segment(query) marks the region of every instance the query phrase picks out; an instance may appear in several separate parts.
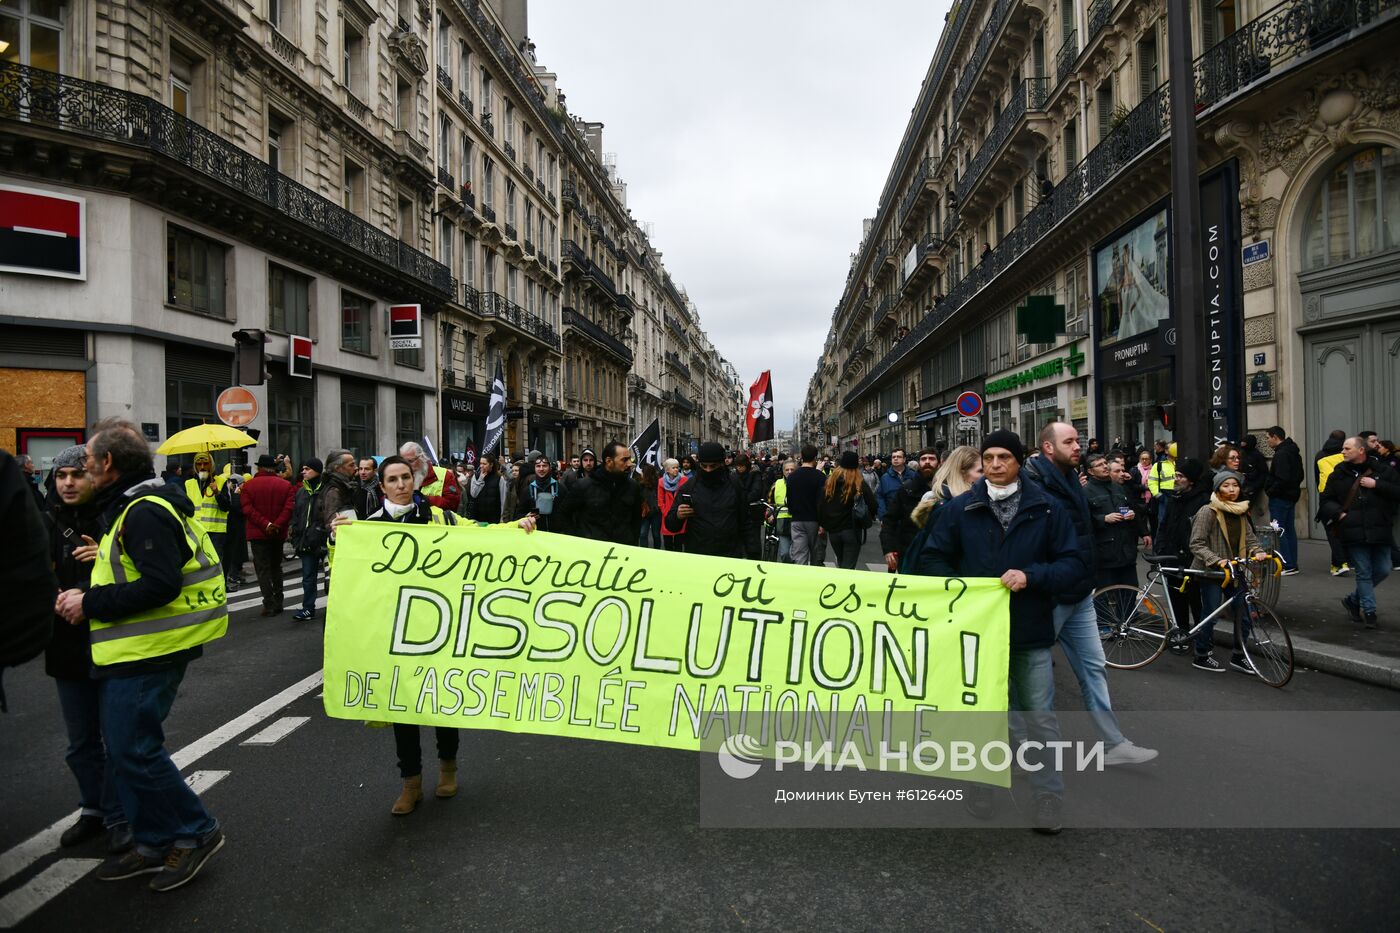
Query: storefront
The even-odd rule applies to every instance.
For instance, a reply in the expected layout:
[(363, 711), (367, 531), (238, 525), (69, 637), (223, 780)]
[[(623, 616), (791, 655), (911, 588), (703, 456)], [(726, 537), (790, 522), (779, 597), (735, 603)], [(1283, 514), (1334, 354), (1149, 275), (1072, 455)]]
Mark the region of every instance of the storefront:
[(85, 335), (79, 330), (39, 328), (0, 325), (0, 347), (13, 366), (0, 367), (0, 397), (6, 401), (0, 408), (0, 447), (32, 457), (41, 470), (47, 472), (51, 467), (53, 456), (67, 447), (83, 442), (85, 435), (84, 426), (91, 423), (88, 387), (91, 371), (88, 361)]
[(990, 429), (1007, 429), (1019, 434), (1029, 451), (1037, 446), (1039, 432), (1049, 421), (1070, 421), (1070, 411), (1075, 399), (1082, 399), (1088, 390), (1087, 358), (1081, 348), (1080, 341), (1074, 341), (1022, 362), (1014, 368), (987, 379), (985, 408)]
[(475, 464), (485, 431), (485, 419), (490, 399), (485, 395), (444, 389), (441, 393), (442, 429), (445, 455), (453, 460), (464, 460), (471, 464)]
[(565, 427), (577, 427), (577, 419), (566, 417), (563, 411), (536, 405), (529, 412), (527, 435), (530, 449), (538, 450), (553, 461), (563, 459), (563, 440)]

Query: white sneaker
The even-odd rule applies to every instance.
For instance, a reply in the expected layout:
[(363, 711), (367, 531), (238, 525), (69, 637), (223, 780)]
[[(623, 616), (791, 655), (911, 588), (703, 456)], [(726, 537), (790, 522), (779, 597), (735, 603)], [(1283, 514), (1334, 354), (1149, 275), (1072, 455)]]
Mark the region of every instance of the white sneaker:
[(1125, 765), (1146, 763), (1156, 758), (1159, 754), (1157, 750), (1137, 746), (1130, 740), (1125, 740), (1107, 751), (1104, 758), (1105, 765)]

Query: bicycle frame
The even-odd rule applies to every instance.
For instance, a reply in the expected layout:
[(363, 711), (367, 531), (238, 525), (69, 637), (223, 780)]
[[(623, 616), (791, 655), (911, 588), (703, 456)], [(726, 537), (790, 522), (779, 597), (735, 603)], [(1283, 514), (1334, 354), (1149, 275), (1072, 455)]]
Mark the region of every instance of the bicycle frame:
[[(1195, 575), (1207, 580), (1233, 580), (1243, 590), (1239, 597), (1247, 604), (1258, 600), (1256, 589), (1246, 572), (1234, 573), (1228, 577), (1216, 571), (1196, 570), (1155, 565), (1148, 572), (1147, 582), (1139, 589), (1139, 597), (1132, 608), (1135, 613), (1141, 605), (1144, 595), (1157, 595), (1152, 592), (1154, 585), (1160, 584), (1162, 598), (1158, 601), (1164, 608), (1172, 630), (1180, 631), (1169, 591), (1168, 574), (1180, 574), (1183, 578), (1183, 586)], [(1183, 639), (1194, 635), (1207, 625), (1218, 620), (1218, 616), (1233, 610), (1236, 596), (1224, 601), (1214, 610), (1181, 636)], [(1244, 569), (1250, 561), (1238, 558), (1230, 561), (1230, 566)]]

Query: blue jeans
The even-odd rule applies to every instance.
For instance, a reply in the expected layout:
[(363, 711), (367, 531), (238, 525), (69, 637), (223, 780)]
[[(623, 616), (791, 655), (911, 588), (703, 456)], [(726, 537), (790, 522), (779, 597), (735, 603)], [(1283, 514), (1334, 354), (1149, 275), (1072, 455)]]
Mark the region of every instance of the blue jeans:
[(160, 858), (173, 846), (194, 847), (219, 828), (216, 820), (206, 811), (197, 795), (187, 786), (164, 746), (163, 720), (167, 717), (186, 669), (182, 664), (166, 669), (101, 680), (100, 714), (103, 734), (116, 779), (117, 794), (141, 855)]
[[(642, 519), (639, 540), (639, 547), (651, 547), (657, 549), (661, 549), (661, 525), (662, 517), (659, 511), (653, 509), (651, 513)], [(650, 537), (651, 544), (647, 544)]]
[(1392, 567), (1391, 558), (1391, 547), (1387, 544), (1348, 545), (1347, 550), (1349, 563), (1355, 578), (1354, 598), (1364, 613), (1373, 613), (1377, 611), (1374, 589), (1389, 575)]
[(1229, 618), (1233, 612), (1234, 633), (1233, 655), (1237, 657), (1242, 656), (1240, 618), (1242, 607), (1242, 592), (1238, 587), (1232, 586), (1227, 589), (1222, 589), (1215, 580), (1202, 580), (1200, 586), (1202, 619), (1211, 614), (1228, 598), (1233, 604), (1232, 612), (1227, 612), (1202, 628), (1194, 637), (1194, 649), (1197, 657), (1203, 657), (1213, 653), (1213, 634), (1216, 623), (1222, 618)]
[(1295, 522), (1296, 503), (1270, 497), (1268, 503), (1270, 518), (1281, 527), (1279, 550), (1283, 560), (1285, 570), (1297, 569), (1297, 538)]
[(107, 754), (102, 735), (100, 709), (101, 680), (55, 678), (68, 741), (65, 760), (77, 781), (82, 816), (101, 816), (105, 825), (110, 827), (125, 820), (117, 795), (112, 763)]
[(324, 560), (321, 555), (303, 555), (301, 559), (303, 596), (303, 609), (309, 612), (315, 613), (317, 598), (317, 579)]
[(1085, 704), (1108, 749), (1125, 741), (1112, 708), (1105, 672), (1105, 660), (1092, 593), (1078, 603), (1054, 606), (1053, 619), (1057, 639), (1079, 683)]
[[(1013, 647), (1010, 651), (1008, 674), (1009, 692), (1009, 708), (1012, 712), (1013, 734), (1024, 731), (1028, 738), (1043, 744), (1060, 740), (1058, 721), (1054, 712), (1054, 688), (1052, 654), (1051, 648), (1018, 649)], [(1041, 749), (1037, 755), (1028, 751), (1025, 757), (1028, 764), (1041, 763), (1039, 770), (1028, 770), (1029, 781), (1036, 792), (1062, 796), (1064, 789), (1063, 779), (1054, 766), (1054, 755), (1049, 750)]]

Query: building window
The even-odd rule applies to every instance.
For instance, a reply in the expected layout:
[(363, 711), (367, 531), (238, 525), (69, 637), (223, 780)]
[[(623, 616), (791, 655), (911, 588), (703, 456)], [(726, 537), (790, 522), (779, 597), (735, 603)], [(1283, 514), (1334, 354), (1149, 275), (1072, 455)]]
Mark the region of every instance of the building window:
[(395, 125), (396, 129), (412, 133), (416, 122), (414, 118), (414, 96), (412, 83), (399, 76), (396, 85), (396, 94)]
[(1155, 22), (1144, 34), (1137, 47), (1137, 53), (1139, 84), (1139, 98), (1146, 101), (1161, 84)]
[(513, 146), (515, 142), (516, 134), (515, 109), (513, 104), (508, 101), (505, 104), (505, 113), (503, 141), (507, 144)]
[(1338, 162), (1327, 175), (1313, 198), (1304, 226), (1303, 241), (1306, 270), (1314, 270), (1400, 247), (1400, 149), (1381, 146), (1364, 149)]
[(411, 244), (413, 236), (413, 222), (414, 210), (413, 199), (400, 197), (398, 203), (398, 233), (400, 240)]
[(421, 392), (399, 388), (396, 392), (396, 448), (410, 441), (421, 441), (424, 435), (423, 426), (423, 397)]
[(438, 20), (437, 37), (438, 42), (437, 49), (437, 60), (445, 72), (447, 69), (447, 64), (450, 60), (451, 40), (449, 21), (445, 15), (439, 14)]
[(369, 455), (378, 449), (376, 438), (376, 398), (377, 390), (374, 384), (342, 380), (341, 395), (342, 447), (361, 455)]
[(399, 349), (394, 351), (394, 360), (397, 365), (404, 366), (416, 369), (423, 369), (423, 352), (421, 348), (415, 348), (411, 349)]
[(365, 98), (366, 49), (365, 28), (346, 18), (342, 23), (342, 61), (341, 80), (343, 85), (353, 94), (361, 99)]
[(1113, 113), (1113, 83), (1111, 77), (1102, 82), (1096, 89), (1096, 111), (1098, 122), (1098, 137), (1101, 141), (1108, 136), (1112, 129)]
[(342, 184), (342, 206), (347, 210), (358, 215), (362, 214), (365, 201), (365, 173), (363, 169), (347, 157), (344, 163), (344, 168)]
[(518, 277), (517, 270), (514, 266), (507, 265), (506, 271), (507, 283), (507, 292), (506, 296), (507, 300), (514, 304), (518, 303), (517, 282)]
[[(489, 118), (492, 112), (493, 98), (493, 86), (491, 77), (483, 67), (481, 71), (481, 99), (479, 108), (483, 119)], [(487, 134), (494, 136), (494, 131)]]
[(269, 428), (269, 449), (288, 454), (293, 463), (302, 463), (307, 457), (316, 456), (314, 430), (315, 422), (314, 381), (290, 376), (283, 372), (274, 371), (270, 376), (268, 388)]
[(470, 52), (466, 43), (458, 41), (459, 53), (459, 90), (471, 98), (471, 71)]
[(483, 249), (483, 279), (482, 292), (488, 295), (496, 291), (496, 255), (491, 249)]
[(1065, 173), (1068, 174), (1071, 169), (1079, 163), (1077, 140), (1077, 129), (1076, 120), (1070, 119), (1064, 126), (1062, 139), (1063, 141)]
[(267, 5), (267, 20), (271, 26), (280, 31), (282, 26), (282, 0), (268, 0)]
[(167, 226), (167, 303), (176, 307), (220, 318), (225, 317), (225, 265), (227, 248), (222, 244), (174, 226)]
[(463, 282), (469, 286), (475, 287), (476, 275), (476, 241), (468, 235), (464, 240)]
[(464, 131), (459, 136), (459, 148), (461, 161), (459, 184), (470, 191), (473, 179), (472, 148), (470, 139)]
[(440, 261), (450, 269), (453, 265), (453, 244), (455, 227), (448, 218), (443, 218), (441, 225), (440, 252)]
[(348, 351), (364, 354), (371, 354), (371, 323), (374, 303), (366, 297), (342, 290), (341, 309), (341, 348)]
[(450, 145), (452, 132), (452, 123), (445, 112), (439, 112), (438, 152), (438, 165), (445, 171), (450, 171), (451, 159), (451, 149)]
[(278, 332), (306, 336), (311, 336), (309, 311), (311, 278), (276, 264), (269, 264), (269, 329)]
[(506, 223), (513, 226), (516, 222), (516, 186), (513, 180), (507, 180), (506, 185)]
[(60, 20), (63, 4), (58, 0), (12, 0), (0, 8), (0, 61), (28, 65), (34, 68), (57, 73), (62, 73), (62, 24)]
[(195, 119), (193, 102), (196, 65), (191, 58), (172, 48), (170, 52), (169, 82), (170, 86), (170, 108), (186, 118)]
[(291, 175), (293, 170), (293, 152), (291, 141), (293, 125), (290, 120), (273, 111), (268, 112), (267, 157), (269, 165), (274, 172)]
[(494, 200), (493, 194), (494, 188), (494, 162), (488, 158), (483, 158), (483, 176), (481, 196), (482, 206), (492, 208)]

